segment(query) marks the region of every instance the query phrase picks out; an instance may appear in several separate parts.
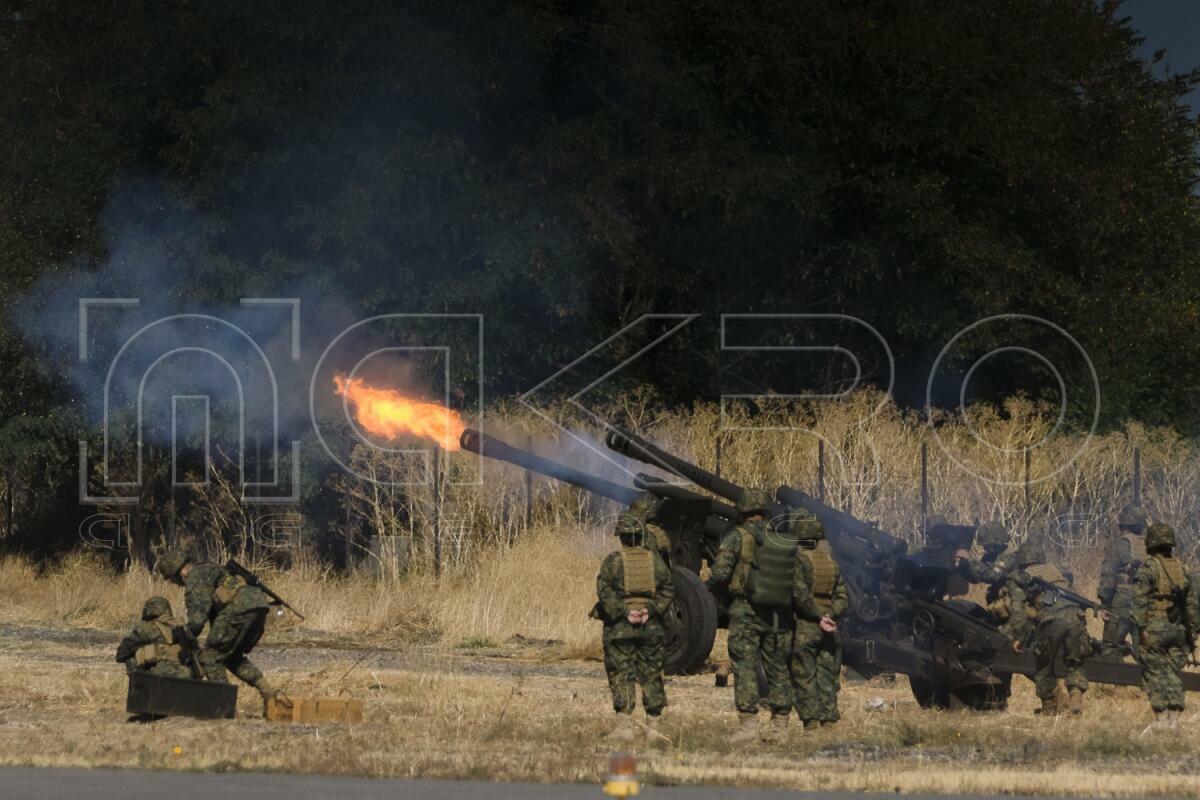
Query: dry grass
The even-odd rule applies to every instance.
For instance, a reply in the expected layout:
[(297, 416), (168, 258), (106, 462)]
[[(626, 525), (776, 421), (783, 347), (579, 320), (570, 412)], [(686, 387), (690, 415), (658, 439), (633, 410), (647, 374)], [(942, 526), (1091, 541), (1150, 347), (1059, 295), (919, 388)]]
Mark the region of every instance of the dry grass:
[[(503, 780), (600, 782), (609, 751), (600, 739), (613, 722), (600, 664), (570, 661), (544, 665), (519, 660), (430, 654), (426, 651), (334, 653), (263, 647), (260, 660), (292, 693), (349, 691), (367, 704), (366, 720), (357, 726), (280, 726), (253, 719), (258, 703), (252, 692), (243, 691), (240, 720), (213, 722), (173, 719), (151, 724), (127, 723), (121, 711), (125, 679), (106, 646), (15, 639), (5, 634), (0, 652), (0, 764), (100, 766), (188, 770), (259, 770), (380, 776), (464, 777)], [(1030, 793), (1066, 795), (1195, 796), (1200, 790), (1196, 752), (1187, 735), (1200, 721), (1189, 717), (1182, 736), (1142, 735), (1148, 714), (1140, 694), (1130, 689), (1103, 689), (1090, 695), (1088, 714), (1083, 720), (1045, 721), (1032, 716), (1034, 700), (1027, 681), (1020, 681), (1009, 713), (984, 714), (921, 711), (911, 699), (904, 680), (854, 685), (843, 691), (843, 722), (835, 729), (805, 734), (795, 729), (788, 744), (731, 750), (723, 739), (735, 727), (730, 691), (713, 689), (710, 675), (669, 679), (670, 706), (664, 728), (673, 741), (668, 751), (638, 748), (644, 778), (659, 784), (717, 783), (802, 789)], [(879, 697), (888, 704), (885, 711), (866, 712), (864, 701)]]

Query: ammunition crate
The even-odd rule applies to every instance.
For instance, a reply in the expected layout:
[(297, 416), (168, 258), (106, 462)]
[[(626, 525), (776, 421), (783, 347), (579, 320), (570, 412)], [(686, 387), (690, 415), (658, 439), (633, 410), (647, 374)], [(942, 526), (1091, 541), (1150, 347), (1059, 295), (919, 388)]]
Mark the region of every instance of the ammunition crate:
[(136, 670), (129, 677), (126, 711), (132, 714), (145, 714), (157, 716), (185, 716), (203, 719), (233, 719), (236, 713), (237, 688), (234, 684), (158, 676)]
[(294, 723), (354, 723), (361, 722), (363, 718), (363, 706), (361, 701), (353, 698), (329, 697), (308, 697), (288, 696), (286, 701), (290, 706), (274, 698), (268, 701), (265, 718), (272, 721)]

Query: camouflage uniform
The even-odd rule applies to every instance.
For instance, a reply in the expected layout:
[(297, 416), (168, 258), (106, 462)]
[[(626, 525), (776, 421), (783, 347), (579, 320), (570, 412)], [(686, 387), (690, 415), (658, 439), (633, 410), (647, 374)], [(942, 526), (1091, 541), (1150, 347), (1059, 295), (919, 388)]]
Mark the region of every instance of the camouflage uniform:
[(810, 515), (796, 518), (792, 523), (801, 538), (801, 547), (797, 554), (793, 600), (797, 618), (791, 656), (791, 674), (795, 708), (806, 727), (813, 728), (840, 720), (837, 701), (842, 660), (841, 638), (839, 632), (827, 633), (818, 626), (825, 615), (837, 622), (846, 614), (849, 604), (847, 588), (826, 543), (821, 523)]
[(987, 585), (985, 607), (999, 625), (1001, 631), (1012, 636), (1012, 600), (1007, 585), (1007, 577), (1015, 566), (1016, 550), (1008, 546), (1009, 534), (999, 522), (990, 522), (980, 526), (976, 535), (977, 542), (982, 548), (981, 558), (968, 558), (959, 563), (969, 582)]
[[(261, 671), (247, 656), (262, 636), (269, 611), (269, 600), (260, 589), (246, 585), (244, 580), (213, 563), (194, 563), (173, 550), (159, 558), (159, 568), (164, 577), (184, 586), (187, 615), (186, 626), (193, 636), (199, 636), (206, 624), (210, 625), (207, 637), (197, 655), (200, 670), (209, 681), (228, 682), (226, 668), (242, 681), (258, 689), (265, 700), (274, 693)], [(180, 572), (184, 565), (191, 566), (186, 578), (181, 577)]]
[(1141, 645), (1139, 656), (1144, 669), (1143, 678), (1144, 686), (1157, 720), (1173, 723), (1184, 707), (1185, 696), (1180, 673), (1191, 653), (1189, 637), (1190, 613), (1194, 613), (1194, 602), (1189, 596), (1191, 579), (1178, 560), (1171, 556), (1175, 536), (1169, 526), (1157, 523), (1150, 526), (1146, 536), (1148, 556), (1139, 568), (1134, 587), (1133, 617), (1140, 635)]
[[(657, 552), (641, 547), (630, 546), (610, 554), (603, 563), (597, 577), (598, 601), (595, 614), (604, 624), (602, 638), (605, 666), (615, 712), (630, 715), (637, 705), (636, 686), (641, 685), (643, 705), (648, 715), (658, 716), (667, 704), (663, 680), (665, 656), (665, 635), (662, 620), (674, 598), (674, 588), (670, 570)], [(646, 553), (652, 565), (653, 588), (651, 592), (626, 593), (625, 565), (629, 559), (643, 558)], [(641, 625), (633, 625), (628, 620), (629, 611), (635, 607), (644, 607), (650, 612), (648, 621)]]
[(1011, 572), (1008, 579), (1008, 589), (1014, 602), (1011, 628), (1017, 639), (1025, 643), (1031, 643), (1036, 660), (1035, 689), (1043, 704), (1038, 713), (1057, 714), (1060, 710), (1057, 694), (1058, 680), (1054, 673), (1054, 660), (1061, 652), (1066, 669), (1065, 682), (1070, 693), (1072, 713), (1082, 713), (1082, 695), (1087, 691), (1088, 683), (1083, 667), (1084, 659), (1091, 655), (1091, 643), (1087, 634), (1083, 608), (1061, 597), (1054, 598), (1031, 580), (1036, 577), (1063, 588), (1070, 588), (1070, 580), (1056, 567), (1046, 563), (1044, 551), (1039, 542), (1028, 540), (1018, 551), (1018, 568)]
[(179, 624), (171, 618), (172, 610), (166, 598), (156, 596), (148, 599), (143, 606), (141, 619), (118, 645), (115, 660), (126, 665), (127, 672), (143, 671), (156, 676), (179, 678), (192, 678), (192, 671), (184, 664), (185, 652), (182, 643), (176, 641), (177, 636), (174, 629)]
[(1109, 540), (1105, 550), (1097, 592), (1098, 597), (1111, 616), (1104, 624), (1101, 654), (1106, 659), (1121, 660), (1125, 657), (1125, 640), (1132, 638), (1136, 641), (1137, 628), (1133, 618), (1134, 594), (1134, 580), (1145, 557), (1144, 535), (1147, 519), (1145, 511), (1136, 506), (1127, 506), (1121, 510), (1119, 517), (1119, 532)]
[[(794, 619), (792, 613), (780, 613), (753, 607), (747, 596), (747, 583), (757, 543), (766, 533), (766, 524), (760, 517), (745, 520), (723, 537), (707, 583), (710, 591), (720, 591), (727, 587), (731, 595), (727, 644), (732, 664), (735, 686), (735, 706), (742, 717), (743, 727), (739, 741), (748, 737), (747, 724), (756, 717), (759, 705), (758, 671), (760, 663), (766, 676), (768, 689), (766, 701), (774, 716), (781, 716), (785, 721), (792, 708), (791, 685), (788, 666), (793, 637)], [(767, 510), (770, 500), (763, 492), (748, 490), (738, 502), (738, 511), (752, 518)]]

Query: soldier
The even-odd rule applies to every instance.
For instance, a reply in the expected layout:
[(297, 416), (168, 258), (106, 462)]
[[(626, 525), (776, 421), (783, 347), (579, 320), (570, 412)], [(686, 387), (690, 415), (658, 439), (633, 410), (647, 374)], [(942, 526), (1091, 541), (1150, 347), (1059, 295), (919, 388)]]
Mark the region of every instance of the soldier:
[(675, 595), (670, 569), (656, 551), (646, 547), (644, 527), (640, 520), (627, 513), (620, 516), (615, 529), (623, 548), (612, 553), (603, 562), (597, 578), (598, 601), (591, 615), (604, 621), (602, 639), (605, 667), (618, 724), (610, 736), (613, 741), (630, 742), (635, 738), (632, 715), (637, 703), (636, 686), (642, 686), (642, 698), (650, 734), (661, 741), (667, 738), (657, 731), (660, 716), (667, 703), (663, 681), (665, 654), (665, 634), (662, 621)]
[(1118, 518), (1119, 534), (1108, 541), (1103, 559), (1097, 595), (1105, 609), (1103, 613), (1105, 621), (1102, 638), (1101, 655), (1105, 658), (1121, 661), (1125, 657), (1125, 641), (1136, 634), (1136, 627), (1132, 615), (1134, 596), (1133, 583), (1141, 564), (1147, 559), (1144, 534), (1148, 520), (1146, 512), (1137, 505), (1129, 505), (1121, 509)]
[(970, 582), (988, 585), (985, 600), (987, 609), (1000, 625), (1002, 631), (1011, 635), (1011, 600), (1006, 585), (1006, 579), (1015, 562), (1015, 551), (1009, 548), (1010, 537), (1002, 523), (995, 521), (978, 526), (975, 539), (982, 549), (980, 559), (973, 559), (968, 551), (960, 550), (955, 554), (959, 567)]
[[(739, 714), (739, 728), (728, 741), (734, 744), (745, 743), (759, 735), (757, 721), (759, 701), (758, 671), (760, 663), (766, 676), (768, 688), (767, 703), (773, 713), (770, 725), (762, 730), (764, 740), (780, 740), (785, 737), (792, 704), (788, 664), (795, 618), (792, 608), (794, 574), (795, 540), (767, 530), (765, 515), (771, 504), (769, 494), (759, 490), (745, 490), (737, 500), (737, 509), (744, 520), (723, 537), (707, 585), (711, 592), (727, 589), (732, 597), (729, 614), (728, 648), (732, 663), (735, 686), (735, 704)], [(790, 558), (786, 538), (791, 539)]]
[(1194, 606), (1189, 597), (1191, 579), (1181, 563), (1172, 554), (1175, 538), (1172, 528), (1162, 522), (1149, 525), (1145, 538), (1147, 556), (1139, 568), (1134, 585), (1133, 619), (1137, 627), (1140, 644), (1139, 657), (1144, 669), (1143, 682), (1155, 716), (1154, 728), (1177, 729), (1185, 698), (1180, 672), (1192, 652), (1192, 620), (1188, 617)]
[(1036, 713), (1051, 716), (1061, 713), (1057, 679), (1054, 673), (1054, 660), (1061, 652), (1067, 672), (1065, 681), (1069, 691), (1069, 708), (1072, 714), (1082, 714), (1083, 697), (1089, 685), (1083, 669), (1083, 660), (1090, 655), (1091, 645), (1087, 634), (1083, 609), (1039, 582), (1066, 589), (1070, 589), (1070, 580), (1058, 567), (1047, 563), (1044, 549), (1040, 541), (1029, 539), (1017, 550), (1017, 568), (1009, 574), (1008, 588), (1013, 604), (1011, 627), (1015, 638), (1014, 649), (1021, 653), (1025, 643), (1032, 642), (1037, 668), (1034, 679), (1037, 694), (1041, 701), (1041, 707)]
[(848, 610), (848, 593), (839, 569), (825, 541), (822, 523), (807, 511), (793, 517), (791, 525), (799, 540), (796, 560), (793, 599), (797, 618), (791, 656), (791, 676), (796, 710), (806, 729), (815, 729), (839, 721), (837, 701), (842, 657), (838, 621)]
[(649, 491), (645, 491), (628, 507), (627, 512), (635, 517), (643, 524), (646, 537), (646, 545), (652, 549), (656, 550), (666, 563), (670, 565), (670, 540), (668, 534), (657, 522), (657, 516), (663, 502), (661, 498)]
[(245, 580), (214, 563), (194, 563), (188, 555), (176, 550), (169, 550), (159, 557), (156, 568), (165, 579), (184, 587), (187, 618), (183, 630), (194, 638), (202, 632), (206, 623), (210, 624), (208, 634), (197, 655), (198, 666), (203, 678), (217, 682), (228, 682), (226, 668), (243, 681), (257, 689), (263, 700), (265, 713), (268, 700), (275, 696), (276, 691), (258, 668), (249, 660), (248, 655), (262, 636), (269, 610), (268, 599), (260, 589), (246, 584)]
[(141, 614), (141, 619), (121, 641), (117, 650), (115, 660), (120, 663), (124, 663), (128, 672), (139, 670), (157, 676), (179, 678), (192, 678), (192, 671), (184, 664), (185, 652), (176, 629), (178, 624), (172, 617), (172, 610), (168, 600), (160, 596), (152, 596), (145, 601)]

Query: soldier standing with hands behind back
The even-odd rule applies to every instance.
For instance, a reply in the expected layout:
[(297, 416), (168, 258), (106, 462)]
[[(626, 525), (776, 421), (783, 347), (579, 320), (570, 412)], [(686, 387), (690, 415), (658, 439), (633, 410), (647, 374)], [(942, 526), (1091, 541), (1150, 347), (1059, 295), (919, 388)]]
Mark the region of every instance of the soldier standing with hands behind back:
[(667, 703), (663, 679), (665, 656), (665, 632), (661, 621), (674, 598), (674, 589), (670, 569), (656, 550), (646, 546), (644, 525), (636, 516), (622, 512), (615, 529), (623, 547), (606, 557), (597, 576), (598, 601), (591, 614), (604, 623), (602, 638), (605, 667), (618, 723), (609, 738), (616, 742), (631, 742), (635, 737), (632, 715), (637, 703), (637, 685), (642, 686), (642, 698), (647, 717), (647, 727), (653, 737), (663, 741), (667, 738), (657, 731), (660, 716)]
[(848, 593), (839, 568), (824, 541), (824, 527), (812, 513), (799, 512), (790, 523), (800, 542), (796, 557), (793, 601), (797, 616), (791, 662), (791, 672), (795, 707), (806, 730), (836, 723), (839, 719), (837, 700), (840, 683), (842, 652), (837, 622), (847, 612), (849, 605)]
[(1172, 528), (1164, 523), (1156, 523), (1148, 527), (1145, 538), (1147, 556), (1139, 568), (1134, 586), (1133, 619), (1137, 627), (1140, 644), (1139, 656), (1144, 668), (1143, 683), (1154, 713), (1156, 728), (1176, 729), (1184, 707), (1185, 696), (1180, 673), (1193, 649), (1194, 604), (1189, 596), (1191, 579), (1179, 560), (1172, 556), (1175, 538)]

